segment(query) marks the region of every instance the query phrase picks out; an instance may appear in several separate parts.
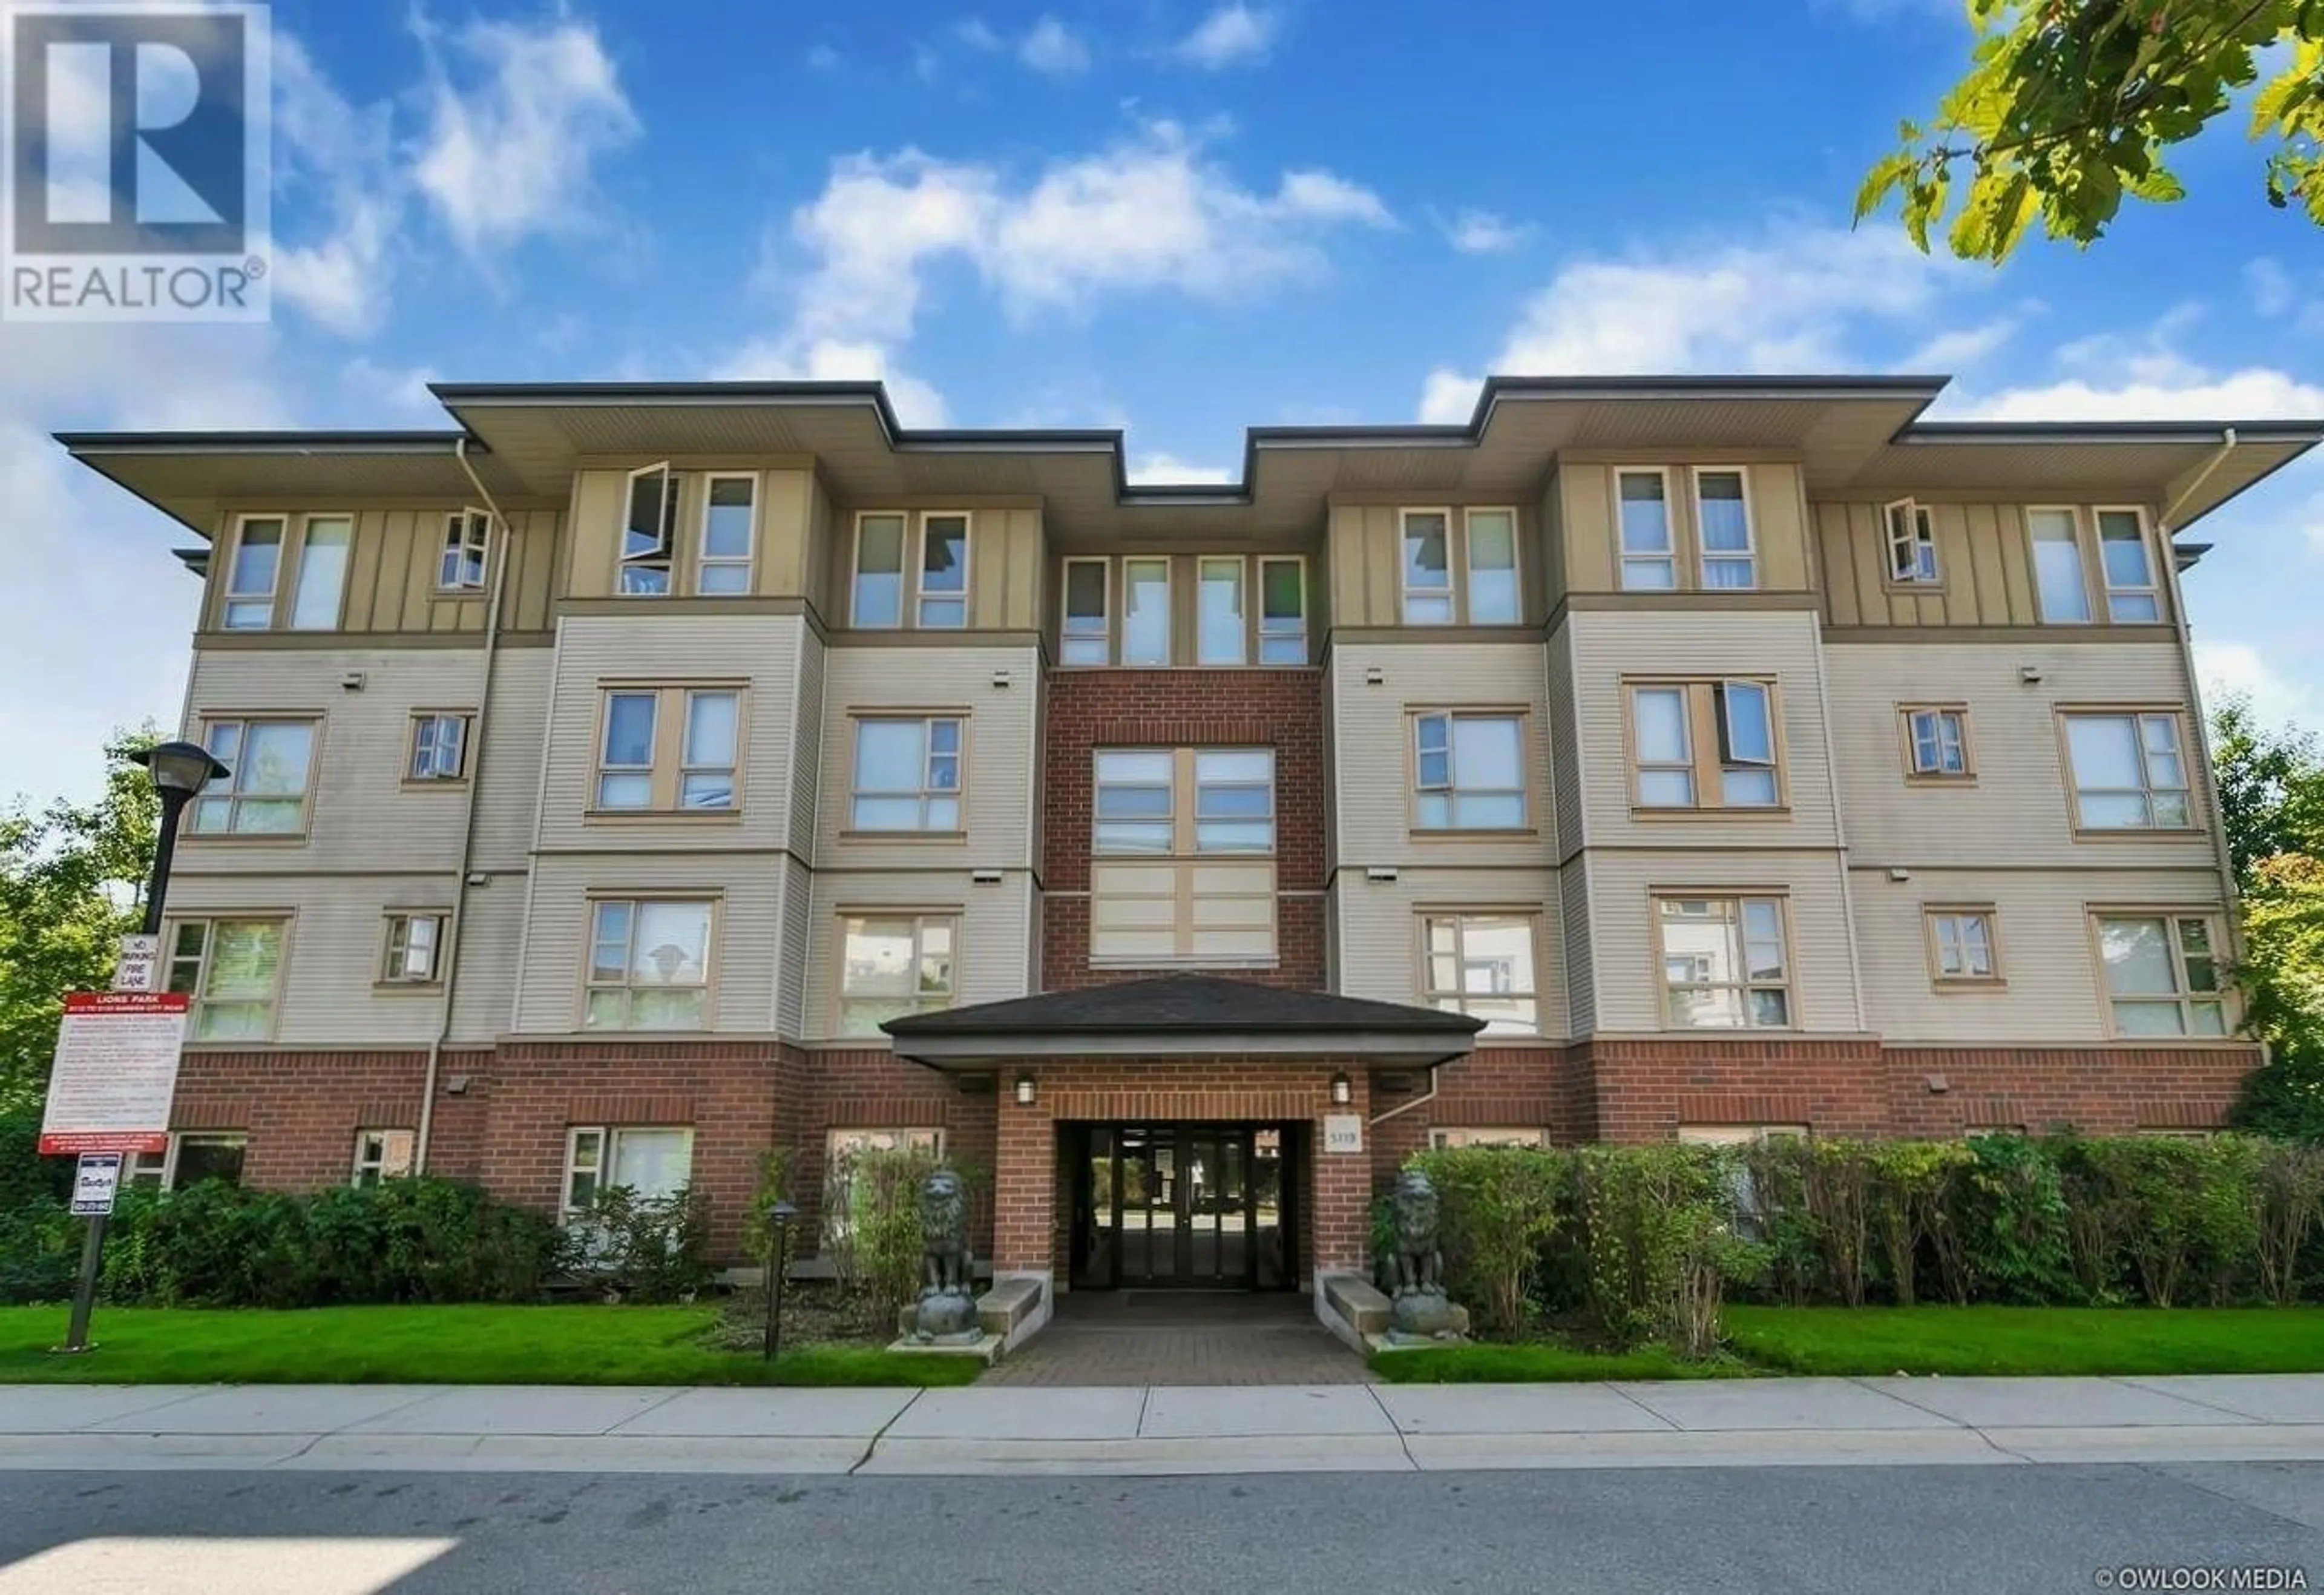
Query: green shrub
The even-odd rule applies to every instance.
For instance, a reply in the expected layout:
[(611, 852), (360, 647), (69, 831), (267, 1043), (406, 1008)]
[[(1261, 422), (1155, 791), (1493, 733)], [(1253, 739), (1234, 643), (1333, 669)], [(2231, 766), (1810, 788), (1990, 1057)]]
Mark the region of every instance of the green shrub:
[(845, 1199), (847, 1218), (841, 1246), (848, 1259), (844, 1278), (870, 1300), (880, 1322), (892, 1323), (899, 1310), (917, 1297), (922, 1276), (924, 1248), (920, 1205), (922, 1187), (939, 1162), (932, 1153), (908, 1149), (866, 1149), (848, 1156), (840, 1189)]
[(604, 1190), (585, 1216), (573, 1224), (572, 1265), (578, 1275), (616, 1299), (641, 1304), (662, 1304), (691, 1300), (710, 1284), (714, 1274), (706, 1260), (706, 1201), (688, 1188), (665, 1197), (642, 1197), (624, 1185)]
[(61, 1204), (69, 1200), (75, 1159), (64, 1157), (42, 1157), (37, 1150), (43, 1106), (36, 1096), (0, 1108), (0, 1214), (48, 1201)]
[(81, 1222), (71, 1218), (63, 1203), (42, 1196), (0, 1212), (0, 1305), (32, 1305), (63, 1301), (71, 1297), (77, 1277), (83, 1231)]
[(1956, 1168), (1950, 1193), (1951, 1213), (1948, 1227), (1959, 1237), (1960, 1266), (1969, 1289), (1978, 1299), (2013, 1305), (2052, 1305), (2080, 1301), (2071, 1263), (2064, 1194), (2057, 1163), (2043, 1145), (2019, 1135), (1975, 1136), (1969, 1142), (1970, 1157)]
[(2259, 1288), (2266, 1299), (2279, 1305), (2292, 1305), (2299, 1299), (2304, 1253), (2319, 1231), (2319, 1215), (2324, 1215), (2324, 1145), (2264, 1142), (2255, 1180), (2259, 1215), (2255, 1258)]
[[(1545, 1248), (1558, 1231), (1571, 1181), (1572, 1160), (1562, 1154), (1532, 1148), (1475, 1147), (1424, 1151), (1407, 1164), (1425, 1172), (1439, 1195), (1439, 1241), (1445, 1261), (1447, 1292), (1474, 1311), (1480, 1329), (1491, 1334), (1514, 1334), (1524, 1327), (1529, 1291)], [(1387, 1246), (1396, 1245), (1392, 1205), (1387, 1215)]]
[(1729, 1278), (1748, 1277), (1764, 1260), (1764, 1253), (1737, 1234), (1732, 1219), (1740, 1159), (1696, 1148), (1667, 1145), (1582, 1148), (1577, 1155), (1579, 1240), (1588, 1260), (1588, 1312), (1602, 1340), (1625, 1349), (1666, 1335), (1690, 1356), (1707, 1355), (1715, 1347), (1724, 1285)]
[(1940, 1221), (1940, 1210), (1954, 1170), (1970, 1156), (1968, 1147), (1959, 1142), (1871, 1142), (1865, 1150), (1871, 1167), (1869, 1218), (1892, 1296), (1897, 1305), (1910, 1306), (1917, 1301), (1918, 1257)]
[[(752, 1262), (763, 1267), (770, 1250), (771, 1240), (767, 1213), (777, 1201), (799, 1202), (794, 1185), (798, 1159), (796, 1147), (774, 1145), (762, 1153), (759, 1161), (757, 1184), (751, 1209), (744, 1216), (742, 1240), (745, 1255)], [(795, 1227), (788, 1244), (794, 1256), (804, 1249), (805, 1239)]]

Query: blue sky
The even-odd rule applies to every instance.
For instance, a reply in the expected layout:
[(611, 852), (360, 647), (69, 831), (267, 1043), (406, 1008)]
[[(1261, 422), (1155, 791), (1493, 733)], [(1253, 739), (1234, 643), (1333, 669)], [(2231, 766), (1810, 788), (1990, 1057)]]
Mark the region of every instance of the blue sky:
[[(0, 706), (0, 793), (88, 792), (107, 727), (179, 713), (196, 593), (165, 552), (186, 534), (60, 457), (47, 431), (106, 427), (444, 426), (425, 381), (886, 376), (908, 421), (1125, 427), (1134, 471), (1167, 479), (1230, 475), (1247, 424), (1462, 419), (1484, 372), (1943, 371), (1959, 378), (1940, 415), (2324, 417), (2324, 233), (2261, 201), (2259, 158), (2236, 125), (2210, 131), (2176, 162), (2194, 198), (2127, 213), (2091, 252), (2034, 241), (2001, 272), (1916, 256), (1888, 222), (1848, 228), (1854, 188), (1904, 115), (1923, 114), (1966, 60), (1969, 31), (1953, 0), (1787, 0), (1668, 8), (1149, 0), (1039, 6), (576, 0), (563, 7), (356, 6), (285, 0), (276, 5), (276, 320), (258, 328), (0, 327), (0, 529), (18, 578), (0, 589), (0, 646), (18, 688)], [(2253, 692), (2268, 717), (2324, 724), (2324, 461), (2303, 462), (2203, 526), (2219, 549), (2189, 580), (2206, 676)]]

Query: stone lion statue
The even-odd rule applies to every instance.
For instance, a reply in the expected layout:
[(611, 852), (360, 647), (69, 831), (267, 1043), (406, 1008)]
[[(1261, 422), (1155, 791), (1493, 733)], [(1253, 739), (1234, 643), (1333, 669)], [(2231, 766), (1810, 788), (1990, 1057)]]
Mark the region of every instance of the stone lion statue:
[(919, 1198), (923, 1242), (923, 1295), (967, 1295), (971, 1288), (971, 1256), (967, 1231), (967, 1193), (962, 1178), (950, 1167), (939, 1166), (924, 1182)]
[(1438, 1245), (1439, 1198), (1425, 1172), (1410, 1167), (1399, 1174), (1390, 1197), (1397, 1248), (1388, 1268), (1392, 1295), (1443, 1295), (1443, 1256)]

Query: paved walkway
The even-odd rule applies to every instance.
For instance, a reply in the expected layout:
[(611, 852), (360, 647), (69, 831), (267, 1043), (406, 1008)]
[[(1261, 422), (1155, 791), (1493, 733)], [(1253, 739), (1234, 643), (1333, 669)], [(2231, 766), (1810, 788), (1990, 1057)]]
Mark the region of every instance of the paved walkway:
[(1360, 1384), (1370, 1377), (1363, 1361), (1321, 1326), (1305, 1295), (1151, 1291), (1084, 1292), (1061, 1294), (1049, 1326), (984, 1377), (982, 1386), (1168, 1387)]
[(1542, 1386), (983, 1388), (922, 1391), (502, 1387), (0, 1387), (0, 1469), (179, 1469), (805, 1474), (1162, 1474), (1458, 1469), (2324, 1461), (2324, 1375), (2146, 1379), (1821, 1378)]

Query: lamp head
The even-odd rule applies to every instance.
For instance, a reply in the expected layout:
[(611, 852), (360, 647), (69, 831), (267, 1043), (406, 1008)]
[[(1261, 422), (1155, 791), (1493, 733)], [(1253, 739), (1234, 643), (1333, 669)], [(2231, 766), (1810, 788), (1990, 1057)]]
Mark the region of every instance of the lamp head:
[(130, 759), (148, 770), (155, 788), (166, 796), (190, 797), (208, 783), (229, 773), (228, 768), (212, 756), (205, 748), (191, 742), (178, 741), (166, 742), (130, 753)]
[(798, 1209), (788, 1200), (779, 1200), (770, 1205), (767, 1215), (777, 1229), (788, 1229), (797, 1217)]

